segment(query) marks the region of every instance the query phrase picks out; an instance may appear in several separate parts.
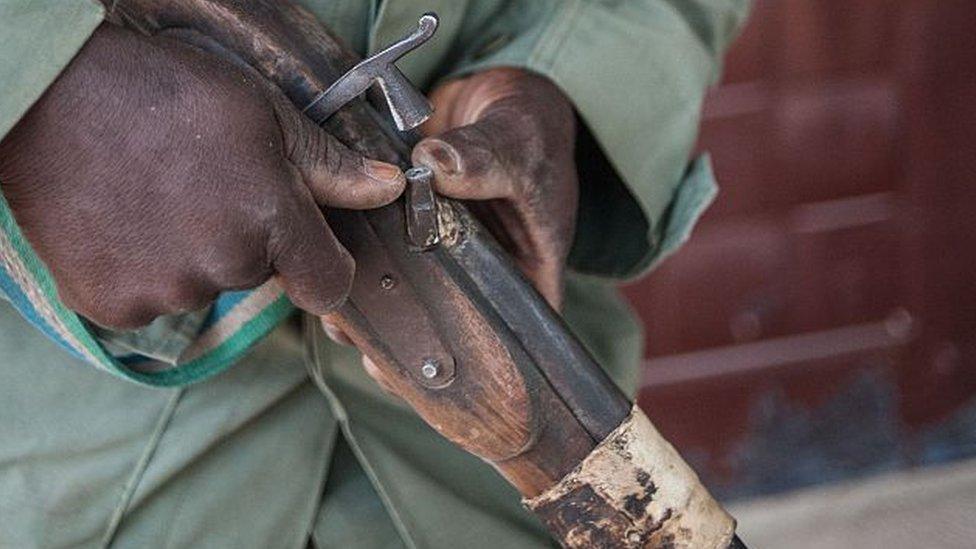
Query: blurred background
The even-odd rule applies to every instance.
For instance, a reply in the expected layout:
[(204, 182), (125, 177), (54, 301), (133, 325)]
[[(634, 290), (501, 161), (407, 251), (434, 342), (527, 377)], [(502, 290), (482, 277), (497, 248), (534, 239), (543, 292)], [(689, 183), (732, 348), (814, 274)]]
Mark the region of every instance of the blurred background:
[(738, 514), (744, 539), (759, 547), (976, 547), (976, 168), (976, 1), (961, 0), (758, 0), (750, 22), (729, 56), (724, 80), (707, 101), (700, 147), (712, 153), (722, 192), (686, 247), (652, 276), (625, 289), (649, 331), (640, 403), (708, 484)]

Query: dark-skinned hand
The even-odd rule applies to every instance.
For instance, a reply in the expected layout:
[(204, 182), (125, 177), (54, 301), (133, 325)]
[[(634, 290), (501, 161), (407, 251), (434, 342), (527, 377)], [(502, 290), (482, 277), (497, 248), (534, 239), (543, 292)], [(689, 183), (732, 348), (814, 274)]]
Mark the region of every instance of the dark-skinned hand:
[(436, 190), (446, 196), (470, 201), (469, 206), (514, 257), (519, 266), (554, 308), (561, 306), (565, 262), (574, 236), (578, 196), (577, 172), (574, 160), (575, 120), (571, 103), (557, 87), (546, 78), (518, 69), (493, 69), (447, 83), (435, 89), (431, 97), (437, 111), (424, 129), (429, 136), (416, 146), (412, 155), (413, 162), (430, 166), (434, 170)]
[(23, 232), (52, 274), (64, 304), (101, 326), (124, 329), (145, 325), (160, 315), (201, 309), (221, 291), (254, 287), (276, 275), (293, 303), (314, 314), (326, 314), (346, 298), (354, 271), (353, 259), (332, 234), (317, 206), (370, 209), (394, 200), (404, 188), (402, 172), (392, 165), (363, 159), (303, 117), (277, 89), (257, 75), (166, 36), (149, 38), (103, 24), (67, 69), (0, 144), (0, 185)]
[[(549, 79), (519, 69), (499, 68), (444, 83), (429, 96), (436, 109), (433, 118), (422, 128), (428, 136), (415, 147), (412, 156), (413, 163), (427, 165), (435, 171), (435, 189), (443, 195), (467, 201), (470, 208), (513, 256), (517, 264), (554, 308), (561, 306), (565, 264), (574, 235), (578, 196), (578, 182), (574, 157), (575, 119), (571, 102)], [(336, 341), (348, 342), (348, 338), (326, 317), (322, 320), (325, 331)], [(364, 364), (378, 380), (383, 377), (366, 358)]]

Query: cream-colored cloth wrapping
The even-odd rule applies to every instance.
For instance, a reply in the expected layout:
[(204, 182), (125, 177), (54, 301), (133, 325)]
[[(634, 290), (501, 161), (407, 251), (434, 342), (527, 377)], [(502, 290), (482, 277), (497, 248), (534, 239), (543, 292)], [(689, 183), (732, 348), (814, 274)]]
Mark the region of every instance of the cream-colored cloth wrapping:
[(702, 549), (727, 547), (734, 535), (735, 521), (707, 491), (697, 476), (676, 451), (660, 434), (641, 410), (635, 404), (629, 417), (602, 442), (576, 469), (547, 491), (534, 498), (525, 500), (524, 504), (539, 515), (565, 546), (573, 548), (609, 547), (614, 548), (676, 547)]

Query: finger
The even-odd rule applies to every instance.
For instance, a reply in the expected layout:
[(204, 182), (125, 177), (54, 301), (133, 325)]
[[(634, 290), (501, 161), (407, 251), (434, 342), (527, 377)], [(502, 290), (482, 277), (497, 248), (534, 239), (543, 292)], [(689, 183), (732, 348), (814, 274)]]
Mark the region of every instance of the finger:
[(182, 314), (202, 310), (218, 297), (221, 289), (206, 280), (196, 277), (187, 276), (176, 280), (173, 284), (157, 289), (154, 299), (148, 300), (155, 305), (154, 309), (164, 314)]
[(423, 140), (413, 149), (412, 158), (414, 164), (428, 166), (435, 172), (435, 186), (440, 193), (454, 198), (470, 200), (483, 200), (515, 197), (517, 180), (507, 169), (491, 121), (483, 120)]
[(549, 224), (538, 222), (539, 215), (521, 210), (511, 203), (496, 203), (481, 202), (469, 204), (469, 208), (496, 238), (502, 246), (510, 252), (519, 268), (530, 280), (539, 292), (555, 310), (559, 311), (562, 301), (565, 257), (568, 252), (566, 246), (558, 245), (561, 240), (558, 233), (565, 232)]
[(389, 378), (387, 373), (376, 365), (368, 356), (362, 354), (361, 361), (363, 366), (369, 376), (386, 392), (394, 396), (399, 396), (395, 389), (395, 385)]
[(344, 345), (353, 345), (352, 341), (344, 331), (327, 316), (320, 317), (320, 319), (323, 329), (327, 336), (335, 342)]
[(505, 203), (483, 203), (484, 207), (471, 206), (479, 218), (514, 256), (519, 266), (547, 301), (557, 310), (561, 304), (562, 286), (563, 246), (556, 246), (559, 239), (550, 226), (553, 222), (552, 213), (542, 200), (530, 200), (532, 193), (519, 187), (520, 178), (511, 171), (503, 157), (505, 148), (512, 146), (511, 141), (491, 129), (496, 125), (492, 119), (487, 118), (424, 140), (416, 146), (413, 152), (413, 163), (428, 165), (435, 173), (435, 185), (441, 194), (465, 200), (482, 200), (503, 199)]
[(354, 262), (351, 255), (341, 244), (330, 229), (307, 189), (296, 183), (297, 207), (283, 216), (272, 229), (269, 245), (269, 254), (272, 266), (287, 295), (296, 306), (312, 314), (323, 315), (339, 307), (345, 300), (351, 288), (354, 271)]
[(154, 311), (144, 296), (133, 288), (122, 288), (106, 284), (97, 278), (79, 278), (78, 280), (95, 280), (93, 284), (81, 284), (68, 277), (59, 277), (57, 281), (57, 291), (59, 299), (66, 308), (84, 317), (94, 324), (103, 328), (124, 331), (143, 327), (151, 323), (159, 313)]
[(282, 105), (283, 98), (274, 100), (275, 110), (284, 139), (285, 155), (300, 172), (304, 181), (318, 204), (342, 208), (361, 209), (375, 208), (390, 203), (401, 194), (405, 186), (405, 176), (396, 165), (365, 158), (351, 150), (299, 112), (290, 103)]
[(107, 307), (69, 307), (74, 311), (87, 319), (96, 325), (107, 329), (119, 331), (127, 331), (136, 330), (148, 326), (161, 314), (145, 305), (134, 303), (127, 305), (115, 305)]
[(530, 265), (521, 267), (538, 291), (554, 310), (561, 311), (564, 290), (563, 261), (556, 258), (545, 258)]

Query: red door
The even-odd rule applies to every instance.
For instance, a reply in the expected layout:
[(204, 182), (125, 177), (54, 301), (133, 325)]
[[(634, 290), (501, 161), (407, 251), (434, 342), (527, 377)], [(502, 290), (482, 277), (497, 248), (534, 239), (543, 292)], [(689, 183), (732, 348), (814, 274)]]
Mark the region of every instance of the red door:
[(712, 92), (705, 113), (700, 147), (712, 153), (722, 192), (686, 247), (651, 276), (625, 290), (647, 325), (648, 344), (640, 402), (659, 426), (720, 494), (731, 496), (768, 492), (886, 469), (976, 454), (976, 291), (972, 266), (976, 266), (976, 69), (976, 3), (966, 0), (885, 1), (760, 0), (744, 33), (729, 56), (724, 83)]

